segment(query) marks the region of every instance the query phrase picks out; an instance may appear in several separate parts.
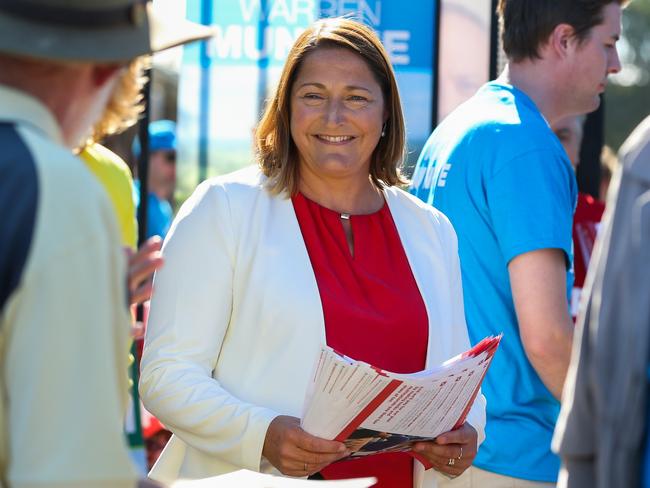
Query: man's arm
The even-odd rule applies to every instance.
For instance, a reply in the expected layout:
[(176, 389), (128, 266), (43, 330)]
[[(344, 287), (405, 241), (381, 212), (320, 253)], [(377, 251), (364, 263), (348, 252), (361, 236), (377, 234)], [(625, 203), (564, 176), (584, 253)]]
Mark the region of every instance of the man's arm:
[(569, 314), (566, 292), (566, 269), (564, 252), (558, 249), (542, 249), (522, 254), (512, 259), (508, 266), (514, 302), (519, 325), (521, 339), (528, 358), (544, 383), (556, 398), (560, 399), (569, 364), (574, 327)]

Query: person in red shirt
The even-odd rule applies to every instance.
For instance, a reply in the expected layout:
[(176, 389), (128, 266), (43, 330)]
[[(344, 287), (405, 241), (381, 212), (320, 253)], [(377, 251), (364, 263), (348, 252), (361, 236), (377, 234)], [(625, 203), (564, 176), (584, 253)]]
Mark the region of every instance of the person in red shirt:
[(404, 158), (405, 129), (396, 80), (386, 52), (375, 33), (363, 24), (347, 19), (329, 19), (316, 22), (300, 35), (290, 51), (275, 94), (271, 97), (255, 134), (259, 166), (205, 182), (183, 206), (168, 235), (163, 252), (166, 265), (157, 276), (143, 355), (140, 388), (145, 407), (174, 433), (150, 476), (160, 481), (207, 477), (242, 468), (289, 476), (331, 479), (374, 476), (382, 488), (436, 486), (436, 472), (451, 476), (462, 474), (472, 463), (483, 435), (485, 401), (480, 394), (461, 428), (438, 436), (435, 441), (414, 443), (415, 455), (434, 468), (428, 470), (408, 452), (390, 452), (346, 460), (351, 453), (344, 443), (312, 436), (300, 427), (300, 417), (313, 366), (324, 343), (347, 356), (393, 372), (412, 373), (431, 367), (469, 348), (455, 231), (445, 216), (397, 187), (404, 181), (398, 169)]
[[(575, 323), (577, 316), (581, 292), (585, 281), (587, 269), (591, 256), (601, 220), (605, 209), (605, 204), (587, 193), (579, 192), (576, 209), (574, 214), (573, 233), (574, 257), (574, 281), (571, 299), (571, 314)], [(565, 149), (573, 167), (576, 169), (579, 163), (579, 155), (583, 132), (584, 116), (569, 116), (559, 121), (553, 125), (553, 129)]]
[(145, 447), (148, 470), (152, 468), (172, 435), (161, 422), (149, 413), (146, 409), (142, 408), (141, 411), (142, 433)]

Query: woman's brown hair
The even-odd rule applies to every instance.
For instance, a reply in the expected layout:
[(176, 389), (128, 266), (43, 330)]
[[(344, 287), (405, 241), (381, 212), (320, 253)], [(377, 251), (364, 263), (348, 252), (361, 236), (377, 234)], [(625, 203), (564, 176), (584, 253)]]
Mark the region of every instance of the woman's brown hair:
[(399, 169), (405, 155), (405, 127), (396, 79), (387, 54), (373, 30), (354, 20), (342, 18), (322, 19), (314, 23), (301, 34), (290, 50), (276, 90), (266, 107), (255, 133), (255, 144), (257, 159), (262, 171), (268, 178), (267, 186), (272, 194), (286, 193), (293, 196), (298, 190), (298, 153), (290, 133), (291, 91), (301, 65), (307, 55), (320, 48), (340, 48), (349, 50), (360, 56), (367, 64), (381, 88), (388, 117), (385, 126), (385, 134), (380, 140), (372, 155), (370, 167), (370, 179), (378, 188), (405, 183)]

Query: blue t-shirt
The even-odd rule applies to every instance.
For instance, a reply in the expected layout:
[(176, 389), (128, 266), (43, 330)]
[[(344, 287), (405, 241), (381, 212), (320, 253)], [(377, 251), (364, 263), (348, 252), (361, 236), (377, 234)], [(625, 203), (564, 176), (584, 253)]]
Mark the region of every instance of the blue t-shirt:
[(551, 439), (560, 405), (544, 385), (527, 358), (521, 340), (509, 280), (508, 263), (518, 255), (538, 249), (555, 248), (563, 250), (567, 261), (567, 306), (573, 281), (572, 268), (572, 221), (577, 195), (575, 175), (563, 148), (532, 100), (520, 90), (497, 81), (485, 85), (469, 100), (444, 120), (430, 137), (419, 158), (413, 178), (412, 193), (449, 216), (458, 236), (466, 316), (471, 342), (475, 343), (486, 336), (503, 332), (504, 337), (483, 385), (483, 392), (487, 400), (486, 439), (479, 449), (475, 465), (488, 471), (528, 480), (556, 482), (560, 461), (550, 450)]
[[(148, 194), (147, 207), (147, 218), (146, 237), (147, 239), (153, 236), (159, 236), (164, 239), (169, 229), (173, 219), (173, 211), (169, 201), (159, 199), (155, 193), (151, 192)], [(139, 180), (134, 181), (134, 189), (133, 194), (136, 210), (139, 206), (140, 198), (139, 189)]]

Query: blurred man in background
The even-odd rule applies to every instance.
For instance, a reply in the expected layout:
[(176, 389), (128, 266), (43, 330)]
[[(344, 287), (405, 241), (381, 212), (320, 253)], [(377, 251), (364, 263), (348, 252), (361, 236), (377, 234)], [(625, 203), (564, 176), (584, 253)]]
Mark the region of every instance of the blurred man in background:
[[(579, 302), (592, 252), (597, 235), (599, 226), (605, 207), (604, 203), (587, 193), (579, 192), (573, 223), (574, 269), (574, 282), (571, 297), (570, 308), (572, 317), (575, 323), (577, 315)], [(575, 171), (580, 163), (580, 152), (583, 136), (583, 129), (585, 117), (581, 115), (571, 115), (554, 122), (552, 126), (554, 132), (562, 144)]]
[(129, 0), (31, 0), (27, 2), (0, 2), (0, 213), (0, 363), (2, 400), (0, 404), (0, 486), (105, 487), (133, 487), (137, 476), (129, 460), (122, 429), (127, 391), (127, 360), (129, 337), (125, 261), (114, 211), (103, 189), (79, 159), (70, 152), (87, 139), (94, 124), (101, 116), (126, 64), (136, 56), (209, 36), (210, 30), (176, 19), (165, 19), (155, 14), (148, 2)]
[[(157, 120), (149, 124), (149, 150), (148, 187), (149, 195), (147, 205), (147, 237), (158, 236), (164, 239), (173, 219), (173, 212), (171, 204), (176, 186), (176, 157), (177, 151), (176, 124), (170, 120)], [(137, 138), (132, 149), (137, 158), (140, 153), (140, 147)], [(139, 182), (136, 182), (135, 188), (136, 200), (139, 206)]]

